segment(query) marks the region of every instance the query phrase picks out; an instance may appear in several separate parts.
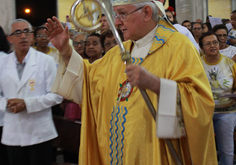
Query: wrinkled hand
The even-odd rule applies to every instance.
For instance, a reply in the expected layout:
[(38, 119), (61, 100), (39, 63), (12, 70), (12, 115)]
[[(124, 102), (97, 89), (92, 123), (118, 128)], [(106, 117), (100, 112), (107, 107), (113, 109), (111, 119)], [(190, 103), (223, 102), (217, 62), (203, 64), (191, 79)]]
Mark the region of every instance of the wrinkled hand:
[(23, 111), (27, 108), (26, 107), (25, 103), (23, 99), (19, 99), (15, 98), (13, 99), (9, 99), (7, 102), (7, 107), (9, 111), (10, 112), (14, 113), (18, 113)]
[(160, 89), (160, 78), (154, 75), (149, 72), (144, 68), (140, 66), (132, 65), (128, 65), (126, 69), (127, 76), (129, 81), (132, 86), (136, 86), (141, 89), (148, 89), (154, 92), (158, 95), (159, 95)]
[(55, 17), (55, 16), (51, 18), (53, 19), (48, 18), (47, 20), (48, 22), (44, 25), (47, 27), (48, 31), (45, 29), (44, 31), (50, 39), (51, 42), (56, 49), (58, 49), (58, 50), (62, 56), (65, 55), (69, 54), (70, 55), (72, 51), (72, 49), (69, 43), (69, 37), (68, 26), (65, 27), (65, 30), (59, 20)]

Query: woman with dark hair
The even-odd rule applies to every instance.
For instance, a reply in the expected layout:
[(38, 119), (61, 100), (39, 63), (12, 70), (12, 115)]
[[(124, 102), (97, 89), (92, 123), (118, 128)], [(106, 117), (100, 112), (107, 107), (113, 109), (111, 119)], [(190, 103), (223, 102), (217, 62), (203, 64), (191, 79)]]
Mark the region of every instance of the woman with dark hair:
[(172, 12), (166, 9), (165, 12), (167, 17), (171, 22), (175, 24), (178, 23), (176, 19), (176, 18)]
[(0, 55), (4, 54), (5, 53), (9, 53), (10, 49), (9, 43), (6, 38), (6, 36), (2, 28), (0, 26)]
[(211, 24), (209, 23), (204, 23), (203, 26), (203, 31), (201, 32), (205, 33), (208, 32), (212, 30)]
[[(115, 38), (111, 30), (109, 29), (105, 31), (101, 34), (100, 38), (101, 44), (104, 50), (105, 54), (112, 48), (117, 45)], [(123, 35), (120, 29), (117, 29), (119, 35), (122, 41), (124, 41)]]
[(98, 59), (102, 58), (104, 54), (103, 55), (104, 50), (100, 41), (100, 34), (96, 33), (93, 33), (89, 35), (86, 40), (85, 49), (85, 56), (89, 58), (89, 62), (92, 63)]
[(222, 24), (220, 25), (215, 25), (212, 30), (215, 33), (219, 40), (220, 41), (219, 46), (219, 50), (220, 48), (219, 52), (224, 55), (236, 62), (236, 47), (229, 45), (226, 44), (228, 35), (228, 30), (226, 26)]
[(204, 69), (209, 81), (212, 90), (213, 96), (215, 103), (215, 110), (213, 118), (214, 129), (215, 133), (216, 142), (219, 153), (220, 164), (225, 165), (232, 165), (234, 157), (234, 140), (233, 135), (236, 124), (236, 103), (234, 99), (228, 97), (234, 93), (235, 95), (236, 83), (236, 65), (234, 61), (219, 53), (219, 41), (216, 35), (212, 32), (208, 32), (203, 34), (199, 39), (199, 44), (201, 48), (205, 55), (201, 58)]
[(206, 23), (210, 23), (209, 17), (212, 17), (212, 15), (208, 15), (206, 18)]

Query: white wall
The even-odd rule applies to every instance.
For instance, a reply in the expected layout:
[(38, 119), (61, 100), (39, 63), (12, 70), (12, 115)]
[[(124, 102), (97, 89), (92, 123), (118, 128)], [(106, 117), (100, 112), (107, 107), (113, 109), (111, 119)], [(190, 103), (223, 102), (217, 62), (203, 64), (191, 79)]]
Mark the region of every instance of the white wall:
[(4, 30), (5, 33), (8, 33), (8, 27), (11, 22), (16, 18), (15, 5), (15, 0), (0, 0), (0, 25)]

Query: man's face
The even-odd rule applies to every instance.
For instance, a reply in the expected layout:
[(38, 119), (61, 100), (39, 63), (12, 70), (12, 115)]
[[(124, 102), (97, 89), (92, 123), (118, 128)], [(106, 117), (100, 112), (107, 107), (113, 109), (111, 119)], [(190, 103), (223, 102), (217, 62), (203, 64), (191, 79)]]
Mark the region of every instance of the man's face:
[(113, 9), (116, 13), (118, 15), (125, 15), (131, 12), (133, 12), (133, 13), (126, 16), (126, 19), (124, 20), (123, 21), (118, 18), (115, 19), (115, 25), (119, 27), (119, 28), (122, 32), (124, 37), (124, 40), (126, 40), (130, 39), (135, 41), (143, 37), (143, 26), (145, 26), (144, 19), (144, 14), (141, 9), (135, 12), (134, 13), (133, 11), (137, 9), (137, 7), (133, 5), (122, 5), (118, 6), (114, 6)]
[[(24, 53), (28, 51), (33, 38), (33, 34), (31, 33), (22, 33), (18, 35), (14, 35), (8, 36), (8, 41), (13, 44), (14, 48), (17, 54), (18, 53)], [(17, 22), (12, 25), (12, 29), (11, 34), (17, 31), (25, 31), (30, 30), (28, 24), (25, 22)]]
[(186, 22), (182, 24), (184, 25), (183, 26), (190, 30), (191, 30), (191, 23), (190, 22)]
[(202, 32), (202, 26), (199, 24), (197, 23), (193, 25), (193, 29), (192, 31), (194, 35), (195, 36), (201, 36)]
[(87, 38), (86, 45), (86, 55), (89, 57), (96, 57), (102, 55), (103, 49), (100, 42), (100, 38), (96, 36), (91, 36)]
[(114, 36), (110, 37), (106, 37), (104, 41), (104, 47), (105, 51), (104, 49), (105, 53), (108, 53), (106, 52), (112, 48), (117, 45), (116, 41), (114, 37)]
[(45, 47), (48, 45), (49, 41), (50, 41), (48, 36), (45, 34), (44, 29), (39, 29), (36, 34), (35, 41), (37, 42), (38, 46)]
[(101, 29), (101, 33), (102, 32), (109, 29), (109, 25), (107, 21), (105, 16), (102, 16), (100, 20), (100, 23), (102, 23)]
[(86, 40), (86, 36), (84, 34), (80, 34), (76, 36), (75, 35), (73, 42), (74, 49), (75, 49), (77, 53), (79, 53), (83, 58), (84, 54), (84, 48)]
[(236, 14), (234, 13), (232, 13), (231, 16), (231, 23), (233, 28), (236, 29)]

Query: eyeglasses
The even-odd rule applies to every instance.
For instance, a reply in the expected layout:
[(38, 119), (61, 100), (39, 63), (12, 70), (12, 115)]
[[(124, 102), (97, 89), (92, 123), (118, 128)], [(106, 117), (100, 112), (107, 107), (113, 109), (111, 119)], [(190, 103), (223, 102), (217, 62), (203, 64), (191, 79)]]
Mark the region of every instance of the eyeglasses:
[(85, 41), (77, 42), (76, 40), (74, 43), (73, 41), (73, 46), (77, 47), (79, 45), (83, 46), (84, 44), (85, 46)]
[(23, 32), (25, 35), (26, 36), (30, 36), (31, 35), (31, 31), (28, 29), (24, 29), (23, 31), (19, 30), (17, 30), (11, 34), (10, 35), (10, 36), (15, 35), (16, 37), (20, 37)]
[(45, 35), (41, 34), (42, 35), (36, 35), (36, 38), (43, 38), (43, 37), (47, 38), (47, 37), (46, 33)]
[(227, 38), (229, 36), (226, 34), (217, 34), (215, 35), (219, 38), (222, 37)]
[(116, 40), (112, 40), (114, 41), (104, 43), (104, 47), (110, 47), (113, 43), (113, 45), (117, 45), (117, 44)]
[(213, 43), (213, 46), (216, 46), (220, 43), (217, 41), (213, 41), (215, 42), (210, 42), (208, 43), (203, 45), (203, 46), (208, 47), (210, 47)]
[(138, 8), (135, 10), (129, 13), (126, 14), (122, 13), (124, 14), (114, 15), (113, 16), (114, 19), (118, 18), (120, 21), (124, 22), (126, 20), (127, 16), (143, 8), (145, 6)]
[(198, 27), (200, 28), (193, 28), (193, 30), (202, 30), (202, 28)]

